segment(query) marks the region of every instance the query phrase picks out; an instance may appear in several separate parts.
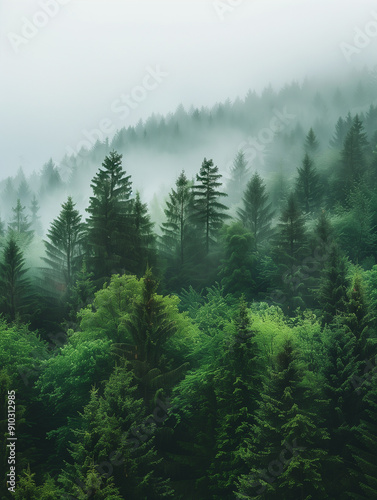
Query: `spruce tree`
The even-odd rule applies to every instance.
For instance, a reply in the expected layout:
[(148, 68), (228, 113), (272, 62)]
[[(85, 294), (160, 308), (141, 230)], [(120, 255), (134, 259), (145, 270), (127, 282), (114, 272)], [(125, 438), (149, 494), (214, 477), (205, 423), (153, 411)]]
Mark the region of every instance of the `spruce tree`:
[(298, 353), (291, 339), (287, 338), (277, 356), (266, 383), (256, 415), (256, 423), (253, 434), (248, 438), (248, 445), (241, 454), (249, 469), (249, 474), (240, 477), (237, 498), (262, 500), (298, 499), (327, 498), (323, 478), (325, 467), (324, 461), (326, 454), (324, 450), (327, 433), (319, 416), (319, 409), (324, 407), (324, 402), (318, 399), (313, 406), (313, 394), (303, 383), (305, 372), (299, 362)]
[(194, 203), (193, 207), (194, 211), (193, 215), (193, 219), (197, 225), (198, 229), (203, 235), (205, 254), (208, 255), (210, 246), (215, 243), (217, 234), (223, 223), (230, 216), (226, 213), (227, 207), (218, 201), (220, 197), (226, 197), (226, 194), (218, 190), (222, 185), (220, 181), (222, 175), (218, 173), (218, 167), (214, 165), (212, 160), (208, 160), (204, 158), (200, 171), (196, 176), (197, 183), (193, 187)]
[(154, 265), (156, 260), (155, 245), (155, 237), (153, 231), (154, 224), (151, 220), (148, 211), (147, 204), (142, 203), (139, 192), (136, 192), (136, 196), (132, 203), (131, 219), (133, 228), (132, 233), (134, 235), (134, 239), (132, 243), (133, 251), (133, 255), (131, 258), (133, 262), (131, 271), (138, 276), (142, 276), (145, 272), (147, 267)]
[(313, 212), (319, 205), (321, 198), (321, 188), (318, 174), (314, 165), (314, 163), (310, 156), (306, 153), (302, 163), (302, 167), (298, 167), (297, 170), (298, 176), (296, 182), (296, 195), (302, 209), (307, 213)]
[(319, 148), (319, 144), (315, 134), (312, 128), (311, 127), (306, 137), (304, 147), (306, 155), (307, 154), (311, 156), (312, 157), (316, 154)]
[(215, 500), (235, 498), (233, 492), (236, 486), (237, 477), (242, 473), (247, 474), (246, 464), (241, 458), (241, 451), (246, 445), (248, 437), (252, 435), (255, 422), (255, 414), (261, 397), (263, 368), (260, 351), (256, 337), (256, 332), (253, 328), (245, 300), (241, 297), (237, 312), (233, 321), (229, 346), (220, 357), (215, 370), (213, 381), (216, 400), (216, 427), (214, 456), (209, 470), (210, 490)]
[(31, 230), (31, 225), (25, 212), (26, 207), (21, 204), (20, 200), (18, 198), (16, 206), (12, 210), (14, 214), (13, 218), (9, 224), (9, 229), (15, 239), (16, 239), (20, 246), (24, 248), (30, 244), (33, 238), (33, 230)]
[(340, 255), (338, 247), (334, 244), (330, 249), (328, 261), (324, 269), (320, 282), (318, 294), (318, 298), (321, 308), (324, 324), (330, 324), (335, 321), (337, 316), (345, 315), (347, 311), (347, 291), (348, 287), (347, 274), (347, 266), (346, 259)]
[(272, 208), (272, 204), (268, 202), (269, 196), (266, 191), (266, 187), (262, 179), (256, 172), (247, 184), (243, 197), (243, 208), (238, 210), (238, 216), (245, 228), (250, 230), (254, 238), (256, 249), (258, 250), (268, 238), (272, 235), (271, 222), (274, 214)]
[(239, 151), (236, 156), (230, 171), (231, 176), (230, 180), (227, 185), (227, 190), (229, 198), (229, 203), (238, 203), (242, 196), (246, 185), (250, 178), (250, 167), (249, 169), (244, 151)]
[(365, 150), (368, 143), (367, 137), (362, 123), (357, 114), (353, 120), (352, 125), (346, 136), (341, 154), (341, 163), (338, 178), (338, 192), (340, 198), (349, 194), (353, 186), (361, 180), (366, 170), (366, 163)]
[(31, 201), (30, 209), (31, 215), (31, 227), (34, 232), (39, 236), (41, 236), (43, 232), (42, 230), (42, 226), (40, 220), (41, 217), (38, 215), (40, 208), (38, 201), (35, 195), (34, 195)]
[(82, 218), (79, 212), (75, 208), (72, 198), (68, 196), (68, 200), (62, 204), (62, 209), (59, 215), (51, 224), (47, 234), (47, 239), (44, 241), (47, 257), (42, 257), (43, 261), (49, 266), (47, 273), (50, 280), (54, 282), (57, 287), (67, 290), (73, 285), (76, 275), (81, 267), (83, 255), (83, 241), (85, 226), (82, 222)]
[(26, 276), (27, 270), (25, 267), (25, 261), (21, 250), (13, 236), (11, 234), (4, 248), (2, 260), (0, 263), (0, 278), (1, 300), (1, 309), (7, 319), (11, 321), (15, 320), (17, 316), (23, 317), (31, 303), (31, 284)]
[(131, 203), (130, 199), (131, 191), (130, 175), (128, 177), (122, 167), (122, 156), (113, 150), (104, 160), (102, 167), (92, 180), (91, 186), (93, 191), (87, 211), (90, 215), (87, 221), (87, 241), (89, 249), (88, 264), (97, 279), (104, 279), (113, 274), (126, 270), (130, 267), (130, 256), (132, 245)]
[(190, 226), (190, 217), (192, 206), (193, 197), (191, 191), (191, 186), (183, 170), (176, 182), (176, 189), (172, 189), (169, 195), (169, 199), (166, 203), (166, 207), (164, 211), (167, 221), (162, 223), (161, 229), (163, 233), (162, 242), (165, 252), (168, 252), (171, 256), (179, 258), (179, 263), (182, 267), (188, 258), (187, 251), (187, 247), (189, 242)]

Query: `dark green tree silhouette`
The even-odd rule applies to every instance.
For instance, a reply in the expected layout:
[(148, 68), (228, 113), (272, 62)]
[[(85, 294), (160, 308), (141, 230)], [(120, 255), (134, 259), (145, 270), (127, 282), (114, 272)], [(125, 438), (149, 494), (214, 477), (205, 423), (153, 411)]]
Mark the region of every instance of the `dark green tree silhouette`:
[(47, 273), (52, 281), (60, 288), (67, 290), (72, 286), (75, 280), (75, 276), (81, 268), (83, 253), (83, 241), (85, 228), (80, 213), (76, 210), (72, 198), (68, 196), (68, 200), (62, 204), (62, 209), (59, 215), (51, 224), (47, 234), (47, 238), (44, 242), (47, 256), (42, 258), (45, 263), (49, 266)]
[(193, 219), (197, 225), (198, 229), (203, 235), (205, 254), (208, 255), (211, 244), (215, 243), (218, 232), (225, 220), (230, 217), (226, 213), (227, 207), (218, 201), (220, 197), (226, 197), (226, 194), (218, 190), (222, 185), (220, 181), (222, 175), (218, 173), (218, 167), (214, 165), (212, 160), (208, 160), (204, 158), (199, 174), (196, 175), (197, 184), (193, 185), (194, 203), (193, 210), (194, 208)]
[(297, 172), (298, 176), (296, 180), (296, 195), (302, 209), (307, 213), (313, 212), (314, 210), (318, 208), (321, 201), (321, 189), (319, 177), (313, 161), (307, 153), (306, 153), (302, 163), (302, 167), (297, 167)]
[(238, 203), (242, 197), (245, 187), (249, 180), (251, 175), (251, 171), (249, 167), (243, 151), (239, 151), (236, 156), (234, 160), (233, 165), (230, 170), (230, 179), (227, 185), (227, 190), (229, 198), (229, 203)]
[(10, 236), (5, 246), (3, 253), (2, 262), (0, 262), (0, 278), (1, 300), (1, 308), (6, 318), (11, 321), (15, 320), (17, 316), (23, 317), (29, 308), (31, 301), (31, 287), (29, 279), (26, 276), (27, 270), (25, 267), (25, 261), (22, 252), (13, 236)]
[(262, 244), (272, 235), (271, 223), (274, 213), (272, 209), (272, 204), (268, 202), (269, 196), (266, 191), (266, 187), (262, 179), (256, 172), (247, 184), (243, 197), (243, 208), (240, 208), (237, 212), (239, 217), (245, 228), (251, 231), (254, 238), (256, 249), (259, 249)]
[(90, 204), (87, 211), (90, 215), (87, 221), (87, 241), (89, 249), (88, 264), (97, 279), (104, 279), (115, 273), (130, 268), (130, 256), (132, 245), (132, 233), (131, 212), (132, 204), (130, 200), (131, 190), (130, 176), (127, 176), (122, 167), (122, 156), (113, 150), (104, 160), (102, 167), (92, 180), (91, 186), (94, 194), (90, 198)]

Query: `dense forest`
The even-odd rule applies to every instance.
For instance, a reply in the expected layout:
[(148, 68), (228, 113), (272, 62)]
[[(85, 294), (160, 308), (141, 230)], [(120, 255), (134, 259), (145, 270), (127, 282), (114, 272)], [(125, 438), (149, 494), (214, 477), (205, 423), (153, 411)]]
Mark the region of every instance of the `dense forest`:
[[(2, 403), (15, 390), (17, 455), (15, 499), (148, 500), (167, 498), (186, 500), (225, 499), (377, 499), (377, 333), (377, 71), (364, 69), (340, 84), (314, 81), (294, 82), (277, 92), (269, 86), (259, 95), (250, 91), (245, 98), (188, 111), (181, 106), (168, 117), (157, 116), (118, 131), (116, 135), (64, 158), (58, 165), (51, 158), (38, 172), (26, 177), (22, 169), (1, 182), (0, 265), (0, 390)], [(0, 498), (7, 498), (8, 455), (2, 453)], [(1, 404), (1, 448), (6, 451), (8, 438), (7, 407)]]

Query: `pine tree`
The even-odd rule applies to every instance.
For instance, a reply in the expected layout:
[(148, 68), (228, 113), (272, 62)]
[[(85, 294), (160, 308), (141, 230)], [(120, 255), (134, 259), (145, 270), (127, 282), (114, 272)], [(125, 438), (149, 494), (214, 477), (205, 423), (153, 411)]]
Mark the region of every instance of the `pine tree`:
[(255, 259), (253, 253), (254, 242), (252, 234), (239, 223), (235, 223), (226, 228), (225, 237), (225, 256), (219, 269), (219, 276), (222, 278), (221, 283), (224, 287), (225, 293), (230, 293), (237, 297), (243, 294), (250, 300), (252, 299), (252, 294), (255, 287), (255, 283), (253, 278)]
[(4, 249), (2, 262), (0, 262), (0, 278), (1, 300), (2, 298), (1, 308), (5, 315), (5, 317), (11, 321), (15, 320), (17, 316), (23, 316), (26, 312), (31, 302), (31, 288), (29, 280), (25, 276), (27, 272), (23, 255), (14, 237), (10, 236)]
[(307, 153), (306, 153), (302, 163), (302, 167), (298, 167), (297, 170), (298, 176), (296, 182), (296, 195), (302, 209), (307, 213), (313, 212), (318, 207), (321, 200), (321, 190), (319, 176), (314, 165), (313, 161)]
[(47, 257), (41, 258), (49, 267), (47, 274), (57, 287), (64, 290), (68, 290), (73, 285), (76, 275), (80, 269), (83, 256), (83, 240), (85, 227), (80, 214), (75, 208), (72, 198), (68, 196), (68, 200), (62, 204), (62, 209), (59, 215), (51, 224), (47, 234), (47, 240), (44, 241)]
[(132, 272), (139, 276), (143, 275), (145, 273), (147, 266), (151, 266), (155, 264), (156, 259), (156, 255), (154, 247), (155, 243), (155, 237), (153, 231), (154, 224), (151, 220), (148, 211), (147, 204), (143, 204), (141, 201), (139, 192), (136, 192), (136, 196), (132, 203), (131, 217), (132, 221), (134, 238), (133, 245), (133, 259)]
[(346, 138), (347, 134), (352, 126), (352, 118), (349, 112), (345, 120), (340, 117), (337, 122), (335, 128), (335, 133), (330, 141), (330, 146), (339, 150), (343, 149), (344, 142)]
[(33, 238), (33, 232), (30, 228), (31, 224), (28, 219), (28, 217), (24, 212), (26, 208), (21, 203), (19, 198), (16, 205), (12, 210), (14, 213), (13, 219), (9, 224), (9, 229), (15, 238), (22, 247), (24, 247), (30, 244)]
[(244, 192), (243, 201), (243, 209), (238, 210), (238, 216), (245, 228), (249, 229), (253, 235), (255, 243), (256, 249), (259, 249), (262, 244), (272, 235), (271, 222), (274, 214), (272, 210), (272, 204), (268, 202), (269, 196), (266, 190), (266, 186), (258, 173), (255, 173), (248, 183)]
[(93, 195), (90, 199), (90, 204), (86, 211), (91, 215), (87, 220), (87, 237), (89, 249), (88, 263), (96, 278), (103, 279), (122, 270), (128, 269), (132, 242), (132, 229), (130, 212), (132, 204), (130, 201), (131, 189), (130, 175), (128, 177), (122, 167), (122, 156), (113, 150), (105, 159), (100, 170), (92, 180)]
[(90, 395), (90, 401), (85, 407), (81, 417), (81, 425), (73, 431), (75, 438), (69, 450), (74, 463), (68, 464), (60, 479), (66, 490), (82, 499), (92, 497), (101, 500), (113, 499), (118, 500), (125, 497), (158, 499), (171, 496), (172, 491), (167, 481), (163, 481), (156, 473), (159, 464), (153, 444), (154, 420), (146, 414), (143, 401), (136, 398), (136, 390), (135, 377), (129, 367), (117, 367), (112, 374), (105, 386), (103, 397), (99, 397), (98, 390), (93, 388)]
[(368, 143), (366, 134), (362, 123), (357, 114), (353, 120), (352, 125), (345, 139), (342, 152), (341, 153), (341, 163), (338, 178), (339, 190), (340, 196), (347, 195), (355, 184), (361, 180), (365, 172), (366, 166), (365, 150)]
[(43, 232), (42, 230), (42, 226), (40, 220), (40, 216), (38, 215), (40, 208), (38, 201), (35, 195), (34, 195), (30, 205), (31, 219), (31, 227), (34, 232), (39, 236), (41, 236)]
[(295, 197), (293, 193), (291, 193), (282, 212), (278, 226), (278, 232), (273, 251), (273, 256), (277, 271), (276, 282), (279, 294), (289, 313), (292, 314), (297, 307), (303, 307), (304, 303), (303, 299), (307, 274), (306, 265), (304, 259), (307, 252), (307, 238), (304, 220)]
[(338, 247), (334, 244), (330, 249), (328, 261), (323, 271), (319, 287), (318, 298), (323, 316), (323, 324), (330, 324), (335, 321), (336, 317), (339, 315), (344, 315), (347, 310), (347, 295), (348, 283), (346, 275), (347, 271), (346, 259), (340, 255)]
[(315, 407), (312, 403), (313, 396), (312, 391), (305, 388), (303, 381), (305, 372), (299, 363), (298, 354), (291, 339), (287, 338), (277, 356), (264, 390), (257, 414), (253, 434), (248, 439), (248, 446), (241, 455), (248, 466), (250, 473), (240, 477), (237, 498), (261, 500), (266, 499), (273, 500), (301, 498), (307, 500), (314, 498), (327, 498), (323, 477), (325, 466), (324, 459), (326, 455), (324, 450), (327, 433), (320, 425), (323, 423), (319, 417), (319, 408), (324, 408), (324, 402), (317, 399)]
[(262, 367), (261, 356), (255, 332), (248, 313), (246, 301), (241, 297), (238, 309), (233, 322), (229, 347), (220, 358), (217, 364), (213, 380), (215, 396), (217, 401), (216, 408), (216, 430), (214, 456), (209, 470), (210, 490), (213, 494), (212, 499), (226, 499), (234, 498), (233, 492), (236, 486), (236, 479), (242, 473), (247, 474), (245, 463), (241, 458), (241, 451), (246, 444), (247, 439), (253, 432), (253, 425), (255, 425), (255, 413), (258, 407), (262, 385)]
[(223, 223), (229, 217), (226, 213), (227, 207), (219, 202), (219, 198), (227, 196), (226, 194), (218, 190), (222, 185), (220, 181), (222, 175), (218, 173), (218, 167), (214, 165), (212, 160), (208, 160), (204, 158), (199, 174), (196, 175), (197, 184), (193, 185), (194, 203), (193, 210), (194, 208), (193, 219), (198, 227), (198, 231), (202, 232), (204, 241), (205, 254), (208, 255), (211, 244), (215, 243), (217, 234)]
[(188, 240), (190, 232), (190, 219), (193, 197), (191, 191), (191, 186), (183, 170), (176, 182), (176, 189), (172, 189), (169, 195), (169, 199), (166, 203), (166, 208), (164, 211), (166, 218), (166, 222), (163, 222), (161, 229), (163, 233), (162, 239), (162, 243), (166, 251), (171, 255), (179, 258), (179, 264), (183, 267), (188, 257), (187, 252)]
[(227, 188), (229, 199), (229, 203), (238, 203), (242, 196), (246, 185), (250, 178), (250, 167), (249, 169), (244, 151), (239, 151), (236, 156), (230, 171), (231, 177), (229, 183), (227, 184)]
[(362, 396), (359, 392), (358, 385), (361, 364), (356, 352), (357, 344), (355, 336), (351, 333), (347, 327), (343, 326), (341, 318), (337, 318), (331, 330), (327, 330), (326, 348), (328, 361), (324, 371), (325, 380), (324, 387), (324, 396), (329, 403), (325, 416), (325, 421), (330, 437), (327, 447), (328, 454), (332, 459), (332, 463), (328, 470), (328, 487), (330, 498), (344, 498), (351, 488), (352, 483), (349, 471), (354, 466), (350, 450), (350, 446), (354, 446), (357, 442), (357, 433), (360, 422), (362, 403)]
[(311, 156), (312, 157), (316, 154), (319, 148), (319, 144), (315, 134), (312, 128), (311, 127), (306, 137), (305, 142), (304, 148), (306, 154)]

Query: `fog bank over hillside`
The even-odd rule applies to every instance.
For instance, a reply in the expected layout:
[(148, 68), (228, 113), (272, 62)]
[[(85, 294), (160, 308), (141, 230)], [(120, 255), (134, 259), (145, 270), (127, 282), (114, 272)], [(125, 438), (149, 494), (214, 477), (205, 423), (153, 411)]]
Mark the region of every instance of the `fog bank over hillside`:
[(305, 77), (336, 77), (343, 82), (353, 67), (362, 68), (365, 63), (373, 64), (376, 40), (376, 8), (374, 2), (367, 0), (360, 1), (274, 0), (245, 1), (239, 0), (136, 2), (112, 1), (20, 0), (16, 4), (10, 0), (3, 0), (0, 19), (3, 36), (0, 46), (2, 69), (1, 88), (2, 130), (0, 136), (2, 178), (12, 175), (21, 164), (27, 175), (40, 170), (50, 156), (58, 162), (67, 154), (77, 151), (94, 131), (99, 131), (98, 139), (112, 138), (120, 128), (136, 125), (141, 118), (145, 121), (152, 113), (173, 114), (181, 102), (185, 108), (207, 106), (245, 96), (250, 88), (260, 94), (270, 81), (276, 92), (293, 79), (303, 83)]

